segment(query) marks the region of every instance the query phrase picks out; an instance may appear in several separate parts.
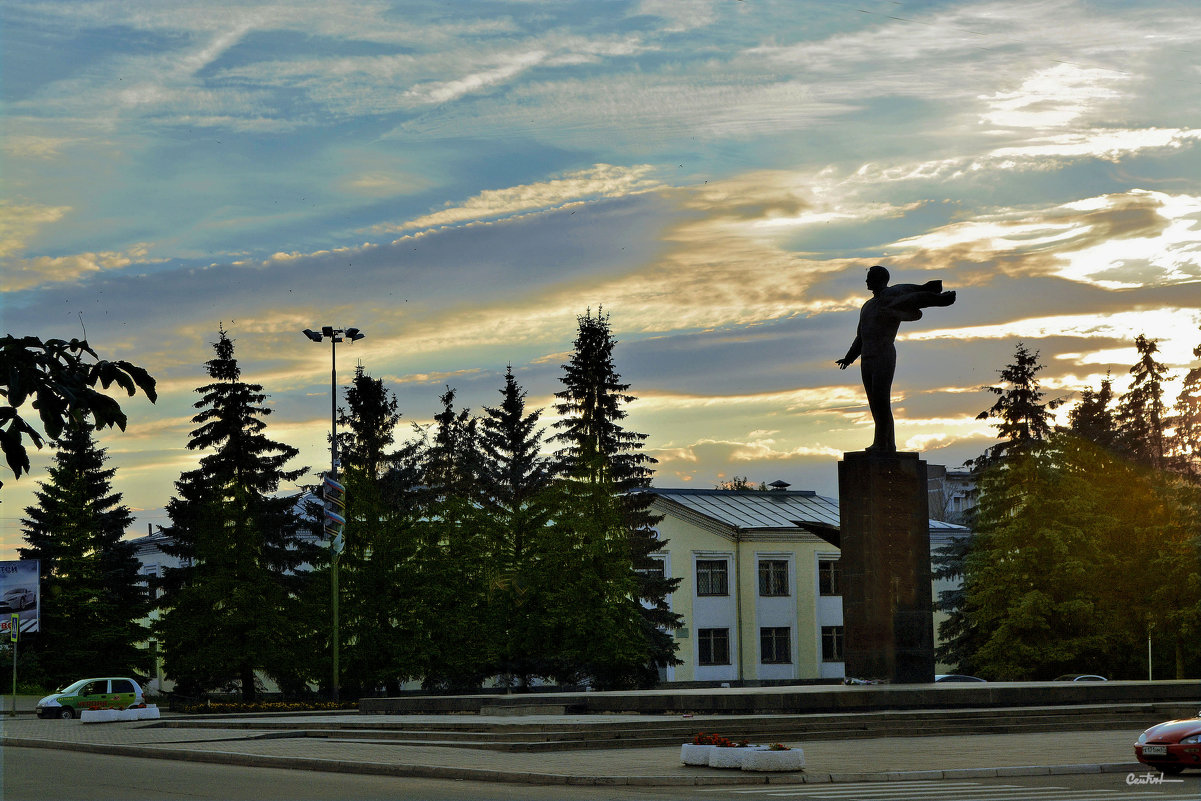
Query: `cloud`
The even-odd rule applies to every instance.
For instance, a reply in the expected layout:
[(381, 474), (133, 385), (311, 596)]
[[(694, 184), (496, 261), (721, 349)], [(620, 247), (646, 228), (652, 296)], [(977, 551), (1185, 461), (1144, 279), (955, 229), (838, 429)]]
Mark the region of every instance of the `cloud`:
[(57, 207), (0, 200), (0, 258), (9, 257), (23, 249), (38, 227), (47, 225), (60, 221), (70, 211), (69, 207)]
[(1136, 190), (1077, 200), (1047, 208), (1025, 207), (978, 214), (971, 221), (955, 222), (893, 243), (890, 248), (918, 261), (1002, 262), (1002, 269), (1031, 275), (1051, 274), (1112, 289), (1196, 281), (1201, 277), (1201, 197)]
[[(29, 258), (11, 258), (3, 260), (4, 282), (0, 293), (17, 292), (55, 283), (70, 284), (98, 272), (119, 270), (130, 266), (165, 261), (148, 257), (150, 246), (146, 243), (138, 243), (123, 251), (112, 251), (88, 253), (79, 253), (56, 257), (41, 256)], [(22, 244), (10, 242), (10, 247)]]
[(569, 172), (560, 177), (537, 183), (484, 191), (464, 202), (398, 225), (380, 225), (371, 230), (378, 232), (396, 232), (432, 228), (459, 223), (495, 219), (515, 214), (557, 208), (573, 202), (608, 197), (620, 197), (652, 190), (660, 185), (651, 177), (655, 169), (648, 165), (622, 167), (605, 164), (598, 164), (588, 169)]
[(1019, 88), (1010, 92), (999, 92), (984, 98), (989, 108), (981, 115), (984, 122), (1001, 127), (1046, 129), (1061, 128), (1084, 116), (1097, 105), (1120, 98), (1122, 94), (1115, 86), (1130, 78), (1110, 69), (1083, 68), (1070, 64), (1058, 64), (1050, 68), (1038, 71), (1024, 80)]
[(484, 91), (496, 85), (504, 83), (543, 62), (547, 59), (547, 53), (536, 50), (531, 52), (519, 53), (503, 59), (501, 63), (488, 69), (463, 76), (450, 81), (443, 81), (415, 85), (405, 92), (405, 97), (417, 104), (433, 103), (438, 104), (454, 101), (466, 95)]

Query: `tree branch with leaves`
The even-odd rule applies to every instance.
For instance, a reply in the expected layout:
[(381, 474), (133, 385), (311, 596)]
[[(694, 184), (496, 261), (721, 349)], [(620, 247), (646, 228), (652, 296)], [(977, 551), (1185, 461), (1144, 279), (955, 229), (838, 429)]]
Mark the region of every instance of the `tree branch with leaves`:
[[(132, 397), (140, 389), (153, 404), (157, 399), (155, 379), (143, 368), (123, 360), (102, 360), (86, 340), (41, 339), (33, 336), (19, 337), (7, 335), (0, 339), (0, 396), (5, 400), (0, 409), (0, 443), (6, 462), (17, 479), (31, 468), (26, 445), (27, 439), (40, 449), (47, 440), (57, 440), (71, 421), (80, 422), (90, 416), (92, 427), (97, 430), (114, 426), (124, 431), (127, 424), (127, 416), (116, 399), (103, 393), (114, 384)], [(21, 415), (20, 410), (27, 403), (37, 410), (41, 431)]]

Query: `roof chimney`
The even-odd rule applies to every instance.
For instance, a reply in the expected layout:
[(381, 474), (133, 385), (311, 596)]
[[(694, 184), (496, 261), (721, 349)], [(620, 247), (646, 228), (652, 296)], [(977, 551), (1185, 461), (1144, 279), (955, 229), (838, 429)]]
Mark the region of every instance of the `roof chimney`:
[(769, 491), (782, 492), (792, 485), (781, 480), (777, 480), (768, 485), (772, 489)]

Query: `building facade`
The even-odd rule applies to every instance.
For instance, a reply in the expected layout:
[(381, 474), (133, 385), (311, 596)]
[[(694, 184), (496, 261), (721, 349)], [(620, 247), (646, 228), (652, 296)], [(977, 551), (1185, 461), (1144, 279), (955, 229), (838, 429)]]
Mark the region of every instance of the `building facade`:
[[(682, 616), (683, 624), (673, 632), (682, 664), (663, 671), (662, 679), (669, 682), (747, 682), (837, 679), (845, 677), (838, 503), (809, 491), (790, 491), (779, 481), (771, 490), (648, 489), (655, 497), (651, 511), (663, 516), (656, 530), (665, 547), (656, 555), (665, 574), (681, 580), (670, 600), (671, 610)], [(930, 521), (932, 543), (968, 532), (954, 524)]]

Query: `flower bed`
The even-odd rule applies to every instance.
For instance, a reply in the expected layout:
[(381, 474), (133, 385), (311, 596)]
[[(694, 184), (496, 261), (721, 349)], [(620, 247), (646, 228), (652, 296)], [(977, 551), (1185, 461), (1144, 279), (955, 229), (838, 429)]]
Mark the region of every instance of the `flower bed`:
[(799, 748), (792, 748), (778, 744), (774, 744), (766, 749), (756, 750), (746, 755), (740, 768), (745, 771), (790, 772), (803, 770), (804, 764), (804, 757), (803, 750)]
[(182, 709), (186, 713), (212, 714), (217, 713), (276, 712), (289, 712), (358, 710), (358, 702), (211, 702), (207, 701), (186, 706)]
[(799, 771), (803, 769), (804, 757), (802, 749), (794, 748), (778, 743), (767, 746), (751, 745), (746, 740), (735, 742), (723, 736), (701, 732), (695, 736), (693, 742), (681, 745), (680, 760), (686, 765), (758, 771)]

